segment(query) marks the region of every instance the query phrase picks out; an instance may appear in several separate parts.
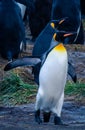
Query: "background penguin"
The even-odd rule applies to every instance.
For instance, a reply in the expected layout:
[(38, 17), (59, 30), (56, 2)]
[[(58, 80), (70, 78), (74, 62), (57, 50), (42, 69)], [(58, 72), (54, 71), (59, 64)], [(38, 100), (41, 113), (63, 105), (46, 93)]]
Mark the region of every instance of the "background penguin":
[(23, 20), (26, 20), (27, 18), (27, 14), (29, 16), (30, 13), (35, 12), (35, 9), (34, 0), (13, 0), (16, 1), (18, 3), (21, 9), (21, 12)]
[(31, 32), (33, 39), (34, 40), (35, 40), (44, 28), (49, 21), (50, 21), (51, 11), (52, 4), (52, 0), (34, 0), (35, 11), (34, 12), (30, 12), (29, 15), (29, 24)]
[(26, 8), (26, 6), (22, 4), (18, 3), (17, 3), (21, 9), (22, 20), (23, 19), (24, 19)]
[(70, 42), (68, 43), (73, 44), (73, 43), (78, 44), (84, 44), (84, 34), (82, 22), (81, 17), (81, 9), (80, 0), (68, 0), (70, 1), (66, 0), (53, 0), (52, 7), (51, 15), (51, 19), (59, 19), (63, 17), (67, 17), (69, 18), (69, 22), (64, 25), (62, 29), (62, 27), (59, 28), (59, 30), (70, 31), (77, 32), (77, 33), (74, 39), (74, 43), (73, 40), (73, 38), (72, 40), (70, 36)]
[[(49, 49), (44, 55), (44, 60), (40, 61), (40, 59), (36, 58), (35, 57), (33, 62), (32, 58), (28, 58), (28, 60), (27, 61), (27, 57), (23, 59), (23, 57), (20, 62), (20, 59), (10, 63), (6, 66), (5, 70), (9, 70), (11, 68), (16, 67), (21, 64), (23, 67), (23, 65), (34, 66), (39, 63), (42, 62), (39, 75), (39, 87), (38, 92), (36, 97), (35, 114), (35, 118), (36, 122), (41, 123), (40, 114), (40, 112), (41, 108), (44, 112), (44, 122), (48, 122), (50, 117), (50, 113), (53, 112), (55, 114), (54, 119), (55, 126), (57, 124), (62, 124), (62, 122), (60, 118), (61, 114), (62, 107), (64, 98), (64, 89), (66, 81), (67, 74), (68, 62), (67, 53), (65, 48), (61, 42), (57, 42), (58, 41), (54, 42), (54, 46), (53, 44), (51, 44)], [(65, 37), (73, 34), (65, 35), (66, 32), (61, 31), (57, 31), (57, 37), (59, 41), (61, 40), (58, 38), (62, 37), (60, 36)]]
[(22, 41), (24, 42), (22, 43), (26, 43), (25, 38), (25, 31), (23, 21), (21, 16), (21, 12), (20, 8), (16, 3), (14, 0), (2, 0), (0, 3), (0, 52), (1, 56), (8, 59), (9, 61), (13, 59), (11, 58), (17, 58), (19, 53), (20, 53), (21, 49)]

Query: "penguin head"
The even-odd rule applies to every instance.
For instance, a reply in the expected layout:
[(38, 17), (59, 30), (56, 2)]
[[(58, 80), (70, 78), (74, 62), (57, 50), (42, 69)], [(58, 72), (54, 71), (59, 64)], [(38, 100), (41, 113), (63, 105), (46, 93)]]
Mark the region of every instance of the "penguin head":
[(62, 18), (57, 20), (51, 20), (50, 24), (52, 27), (57, 29), (61, 26), (68, 21), (68, 17), (64, 17), (66, 18)]
[(57, 30), (53, 37), (53, 39), (59, 42), (61, 42), (65, 44), (68, 44), (69, 42), (69, 37), (74, 38), (76, 36), (76, 32), (71, 32), (61, 31)]

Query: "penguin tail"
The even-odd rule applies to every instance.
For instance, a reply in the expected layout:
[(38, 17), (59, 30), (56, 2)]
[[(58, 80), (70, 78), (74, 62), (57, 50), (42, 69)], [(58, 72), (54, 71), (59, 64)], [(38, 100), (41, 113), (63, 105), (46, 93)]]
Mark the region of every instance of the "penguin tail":
[(32, 66), (32, 67), (41, 62), (42, 61), (38, 58), (34, 58), (36, 57), (32, 58), (34, 57), (22, 57), (24, 58), (20, 58), (14, 61), (9, 62), (6, 66), (5, 65), (4, 71), (8, 71), (14, 68), (19, 67), (28, 66)]

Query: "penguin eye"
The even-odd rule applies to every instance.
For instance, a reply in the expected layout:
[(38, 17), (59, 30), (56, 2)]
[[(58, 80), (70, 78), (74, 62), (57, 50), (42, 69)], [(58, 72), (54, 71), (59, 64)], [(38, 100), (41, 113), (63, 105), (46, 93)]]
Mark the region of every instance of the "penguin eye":
[(52, 22), (51, 25), (54, 29), (55, 26), (54, 22), (53, 24)]

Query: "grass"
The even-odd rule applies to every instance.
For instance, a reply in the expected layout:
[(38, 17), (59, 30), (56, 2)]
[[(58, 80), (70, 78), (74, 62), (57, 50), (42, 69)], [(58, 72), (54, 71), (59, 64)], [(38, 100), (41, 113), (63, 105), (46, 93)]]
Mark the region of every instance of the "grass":
[[(34, 102), (35, 101), (35, 97), (37, 92), (37, 87), (38, 89), (37, 85), (33, 84), (30, 84), (23, 82), (19, 75), (13, 72), (10, 72), (10, 74), (4, 77), (2, 81), (0, 81), (0, 104), (3, 105), (7, 105), (7, 106), (19, 104), (25, 104), (30, 102)], [(67, 82), (65, 89), (65, 95), (70, 96), (74, 96), (77, 101), (83, 100), (85, 97), (85, 84), (83, 83), (79, 83), (73, 84), (75, 83), (68, 81), (70, 82)]]
[(72, 96), (76, 97), (73, 99), (76, 101), (80, 101), (78, 102), (83, 101), (81, 102), (85, 101), (85, 83), (81, 83), (77, 82), (76, 84), (72, 82), (68, 81), (70, 82), (67, 82), (65, 89), (65, 95)]
[(36, 96), (37, 86), (33, 84), (33, 85), (28, 84), (23, 82), (21, 78), (19, 77), (20, 76), (14, 73), (12, 71), (9, 75), (9, 76), (4, 77), (3, 81), (0, 82), (0, 104), (6, 105), (10, 105), (23, 104), (28, 103), (34, 100), (35, 99), (34, 97)]

